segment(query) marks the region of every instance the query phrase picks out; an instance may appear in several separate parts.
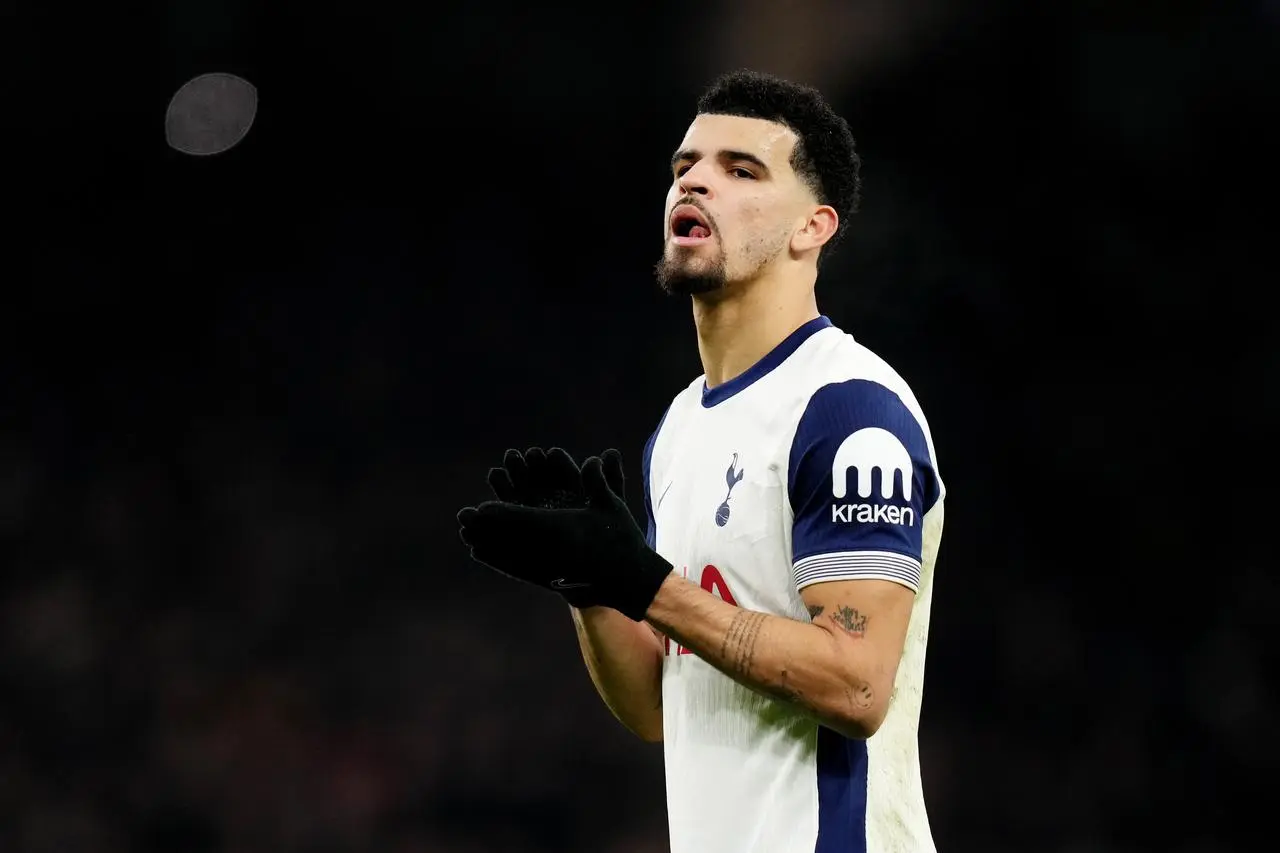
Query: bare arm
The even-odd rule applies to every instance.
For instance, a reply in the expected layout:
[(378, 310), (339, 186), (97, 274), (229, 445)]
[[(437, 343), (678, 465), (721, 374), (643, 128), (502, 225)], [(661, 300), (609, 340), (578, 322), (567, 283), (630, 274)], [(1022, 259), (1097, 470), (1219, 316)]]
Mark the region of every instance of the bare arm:
[(813, 618), (812, 624), (737, 607), (673, 574), (662, 586), (646, 617), (651, 624), (727, 675), (752, 689), (801, 706), (827, 727), (851, 738), (867, 738), (876, 732), (886, 713), (915, 595), (910, 589), (889, 581), (873, 580), (839, 581), (808, 586), (801, 594)]
[(603, 607), (592, 607), (582, 609), (572, 608), (572, 615), (582, 655), (592, 681), (601, 697), (617, 719), (637, 736), (649, 742), (661, 742), (663, 735), (661, 688), (664, 649), (656, 634), (647, 624), (636, 622), (615, 610)]

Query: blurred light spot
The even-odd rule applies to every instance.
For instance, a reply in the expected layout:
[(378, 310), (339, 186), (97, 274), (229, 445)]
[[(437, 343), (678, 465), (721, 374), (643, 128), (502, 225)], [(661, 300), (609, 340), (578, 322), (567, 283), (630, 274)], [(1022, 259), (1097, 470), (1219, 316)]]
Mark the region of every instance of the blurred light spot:
[(171, 147), (186, 154), (207, 155), (222, 153), (242, 140), (252, 125), (257, 109), (257, 90), (251, 83), (235, 75), (224, 73), (208, 73), (190, 80), (177, 91), (169, 104), (166, 115), (166, 140)]

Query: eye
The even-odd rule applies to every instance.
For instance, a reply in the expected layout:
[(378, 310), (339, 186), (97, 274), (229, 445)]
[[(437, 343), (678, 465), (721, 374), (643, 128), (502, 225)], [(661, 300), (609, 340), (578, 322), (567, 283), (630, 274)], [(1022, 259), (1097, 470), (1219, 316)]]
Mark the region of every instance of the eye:
[(675, 169), (674, 173), (677, 178), (680, 177), (687, 172), (690, 168), (690, 164), (682, 164)]
[(751, 171), (743, 167), (736, 167), (731, 169), (731, 173), (736, 177), (744, 179), (752, 180), (756, 177)]

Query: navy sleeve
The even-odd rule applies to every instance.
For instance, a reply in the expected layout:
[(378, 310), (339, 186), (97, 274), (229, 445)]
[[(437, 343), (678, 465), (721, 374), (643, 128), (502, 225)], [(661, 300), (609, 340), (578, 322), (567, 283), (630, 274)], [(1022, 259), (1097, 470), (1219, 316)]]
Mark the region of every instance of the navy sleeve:
[(646, 541), (650, 549), (656, 549), (656, 523), (652, 500), (651, 488), (652, 476), (652, 457), (658, 435), (661, 430), (667, 415), (665, 411), (655, 430), (649, 437), (644, 446), (642, 458), (642, 481), (644, 505), (646, 514)]
[(828, 385), (815, 392), (799, 422), (789, 457), (789, 497), (793, 512), (793, 563), (797, 588), (824, 581), (869, 578), (892, 580), (917, 591), (920, 583), (923, 517), (942, 494), (922, 425), (897, 394), (877, 382), (852, 380)]

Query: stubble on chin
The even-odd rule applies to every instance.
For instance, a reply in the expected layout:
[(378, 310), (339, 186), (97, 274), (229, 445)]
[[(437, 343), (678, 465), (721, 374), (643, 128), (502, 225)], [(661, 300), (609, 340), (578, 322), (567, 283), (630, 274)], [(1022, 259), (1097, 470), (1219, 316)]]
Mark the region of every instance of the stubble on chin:
[(669, 295), (688, 296), (710, 293), (723, 289), (727, 283), (723, 262), (699, 263), (677, 251), (675, 255), (665, 253), (655, 266), (655, 276), (660, 288)]

